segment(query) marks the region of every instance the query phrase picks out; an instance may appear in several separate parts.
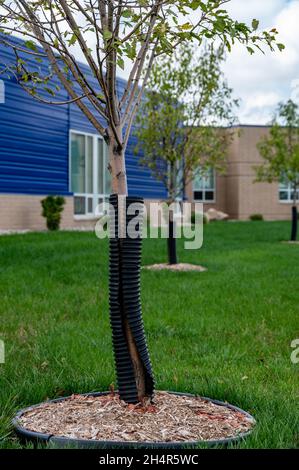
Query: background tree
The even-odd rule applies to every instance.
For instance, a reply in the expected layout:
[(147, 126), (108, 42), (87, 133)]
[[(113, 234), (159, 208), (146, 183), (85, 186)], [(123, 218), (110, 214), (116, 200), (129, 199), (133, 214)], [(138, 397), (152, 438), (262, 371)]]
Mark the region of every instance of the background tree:
[[(112, 190), (115, 194), (126, 196), (128, 192), (125, 162), (125, 152), (134, 118), (155, 58), (164, 54), (171, 54), (177, 46), (186, 41), (219, 38), (229, 50), (236, 41), (245, 45), (251, 54), (265, 44), (273, 50), (276, 43), (277, 30), (257, 32), (258, 21), (254, 19), (251, 26), (233, 20), (224, 8), (228, 0), (176, 0), (99, 0), (0, 0), (0, 23), (1, 43), (13, 49), (15, 54), (15, 64), (5, 64), (4, 70), (13, 73), (22, 88), (36, 99), (54, 105), (75, 103), (106, 141), (109, 153), (109, 167), (112, 177)], [(124, 310), (124, 302), (122, 296), (122, 273), (119, 267), (119, 298), (115, 300), (119, 306), (119, 321), (122, 328), (123, 342), (128, 348), (127, 354), (131, 373), (135, 375), (130, 384), (135, 383), (136, 396), (140, 400), (153, 392), (153, 380), (148, 377), (145, 364), (136, 345), (128, 319), (129, 312)], [(118, 95), (116, 83), (117, 68), (123, 68), (125, 64), (126, 58), (130, 68), (126, 85), (121, 97)], [(93, 85), (84, 73), (84, 69), (74, 53), (74, 45), (79, 47), (97, 83)], [(58, 90), (51, 79), (55, 74), (70, 98), (62, 102), (57, 99)], [(115, 249), (118, 257), (123, 257), (124, 244), (119, 240)], [(25, 41), (21, 45), (10, 38), (13, 33), (21, 34)], [(118, 370), (118, 381), (127, 375)], [(114, 294), (116, 288), (110, 284), (110, 295)], [(49, 93), (49, 99), (45, 99), (45, 93)], [(46, 66), (41, 66), (46, 59)]]
[[(224, 46), (216, 48), (211, 44), (204, 46), (198, 55), (198, 48), (191, 44), (181, 45), (171, 57), (167, 56), (156, 61), (149, 79), (149, 86), (137, 117), (137, 133), (138, 141), (137, 148), (145, 153), (140, 162), (150, 169), (154, 177), (162, 182), (168, 194), (168, 200), (170, 204), (183, 197), (185, 192), (185, 188), (194, 178), (198, 174), (204, 175), (208, 169), (212, 168), (220, 171), (224, 169), (226, 157), (226, 148), (232, 134), (224, 130), (222, 126), (230, 126), (235, 120), (235, 111), (238, 101), (232, 98), (232, 90), (228, 87), (221, 68), (225, 57)], [(177, 264), (175, 229), (172, 211), (169, 215), (168, 257), (170, 264)]]
[(266, 182), (271, 183), (275, 181), (291, 184), (293, 197), (291, 240), (295, 241), (297, 238), (298, 212), (297, 207), (299, 184), (299, 118), (298, 105), (289, 99), (286, 103), (280, 103), (273, 121), (269, 136), (262, 139), (258, 144), (258, 149), (265, 162), (262, 165), (255, 167), (258, 182)]

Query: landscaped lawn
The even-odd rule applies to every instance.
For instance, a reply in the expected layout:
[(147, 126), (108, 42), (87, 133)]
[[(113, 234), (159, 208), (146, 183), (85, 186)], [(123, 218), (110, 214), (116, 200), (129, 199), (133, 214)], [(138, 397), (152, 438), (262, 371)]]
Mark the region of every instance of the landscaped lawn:
[[(240, 222), (236, 223), (216, 223), (205, 226), (204, 247), (198, 251), (183, 251), (182, 240), (179, 244), (179, 260), (205, 265), (208, 272), (177, 273), (142, 271), (142, 296), (144, 319), (158, 389), (190, 392), (230, 402), (252, 413), (257, 421), (255, 433), (239, 447), (299, 447), (299, 364), (291, 364), (291, 341), (299, 336), (299, 246), (279, 243), (289, 236), (290, 224), (286, 222)], [(11, 432), (10, 419), (17, 409), (51, 398), (82, 392), (105, 390), (115, 381), (108, 312), (108, 243), (97, 239), (93, 233), (62, 232), (19, 235), (0, 237), (0, 339), (5, 340), (6, 350), (6, 364), (0, 366), (0, 447), (20, 447)], [(144, 240), (143, 264), (149, 264), (165, 261), (166, 240)]]

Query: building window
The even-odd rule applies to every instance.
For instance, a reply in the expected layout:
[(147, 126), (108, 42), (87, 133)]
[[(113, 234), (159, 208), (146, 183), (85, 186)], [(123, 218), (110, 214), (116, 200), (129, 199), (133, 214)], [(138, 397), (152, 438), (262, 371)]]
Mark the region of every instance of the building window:
[(96, 135), (82, 133), (80, 132), (71, 132), (70, 179), (70, 188), (74, 195), (74, 213), (78, 216), (94, 216), (96, 211), (96, 207), (109, 197), (111, 185), (110, 175), (108, 169), (108, 163), (107, 148), (102, 138)]
[[(282, 202), (293, 202), (294, 198), (294, 193), (292, 185), (288, 180), (285, 179), (281, 181), (279, 187), (279, 200)], [(297, 200), (299, 200), (299, 188), (297, 191)]]
[(215, 174), (215, 169), (211, 168), (203, 172), (201, 172), (193, 179), (193, 197), (195, 201), (205, 202), (208, 203), (215, 202), (215, 191), (216, 193), (215, 183), (216, 179)]

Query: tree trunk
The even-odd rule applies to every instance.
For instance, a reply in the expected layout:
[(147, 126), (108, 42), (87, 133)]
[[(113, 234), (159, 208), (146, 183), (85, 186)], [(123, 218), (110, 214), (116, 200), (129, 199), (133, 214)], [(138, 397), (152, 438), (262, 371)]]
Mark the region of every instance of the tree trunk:
[(169, 222), (168, 220), (169, 226), (169, 234), (167, 242), (168, 242), (168, 261), (170, 265), (173, 265), (178, 263), (177, 255), (176, 236), (175, 238), (176, 230), (176, 223), (174, 219), (173, 213), (171, 210), (169, 213)]
[[(140, 300), (140, 274), (142, 238), (130, 239), (127, 234), (127, 226), (133, 216), (127, 216), (126, 209), (130, 203), (138, 203), (143, 207), (143, 199), (127, 198), (127, 181), (125, 169), (125, 159), (124, 152), (117, 147), (115, 140), (110, 138), (109, 149), (113, 193), (110, 197), (110, 205), (114, 207), (115, 219), (115, 236), (110, 238), (110, 278), (109, 287), (110, 309), (110, 320), (112, 331), (114, 353), (118, 386), (120, 398), (128, 403), (134, 403), (143, 402), (152, 397), (154, 390), (154, 382), (149, 355), (147, 347), (143, 324)], [(124, 204), (124, 210), (118, 211), (120, 204)], [(143, 213), (139, 222), (142, 224)]]
[[(114, 134), (110, 130), (108, 139), (109, 161), (110, 171), (112, 179), (112, 193), (115, 194), (127, 196), (128, 194), (127, 181), (125, 160), (125, 156), (124, 151), (119, 145)], [(122, 143), (122, 128), (117, 129), (118, 136), (118, 140)]]

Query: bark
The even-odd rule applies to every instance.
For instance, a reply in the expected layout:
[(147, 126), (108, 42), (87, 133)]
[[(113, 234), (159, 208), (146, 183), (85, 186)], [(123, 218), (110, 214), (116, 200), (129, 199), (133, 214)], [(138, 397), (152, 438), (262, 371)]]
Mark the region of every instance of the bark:
[(118, 137), (117, 139), (115, 135), (112, 130), (108, 130), (108, 143), (109, 161), (110, 171), (112, 179), (112, 193), (115, 194), (127, 196), (128, 195), (127, 182), (126, 170), (125, 159), (125, 153), (123, 149), (120, 144), (122, 141), (122, 129), (119, 127), (116, 129)]
[[(125, 313), (124, 301), (120, 296), (120, 312), (123, 328), (122, 328), (125, 338), (134, 372), (138, 401), (142, 402), (148, 397), (148, 388), (145, 367), (134, 339), (128, 319)], [(109, 132), (109, 139), (108, 143), (109, 155), (109, 163), (112, 180), (112, 193), (121, 196), (128, 197), (127, 181), (125, 161), (125, 153), (118, 143), (122, 141), (122, 132), (121, 128), (117, 128), (118, 133), (118, 140), (115, 136), (113, 132)], [(119, 211), (118, 230), (118, 235), (123, 237), (126, 233), (126, 218), (125, 211)], [(124, 242), (124, 238), (119, 238), (120, 252), (125, 251)], [(121, 266), (119, 266), (119, 278), (121, 281)], [(119, 285), (120, 293), (123, 287)]]

